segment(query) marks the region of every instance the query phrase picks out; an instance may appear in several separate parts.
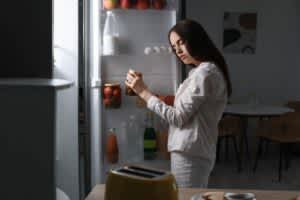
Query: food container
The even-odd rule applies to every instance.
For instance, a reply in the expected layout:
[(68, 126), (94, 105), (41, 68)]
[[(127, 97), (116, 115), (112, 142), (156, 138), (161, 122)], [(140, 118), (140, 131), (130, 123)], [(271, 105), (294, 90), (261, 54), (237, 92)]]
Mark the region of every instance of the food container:
[(253, 200), (255, 199), (255, 195), (252, 193), (231, 193), (227, 192), (229, 193), (225, 193), (225, 195), (224, 195), (227, 200)]
[(120, 108), (121, 106), (122, 99), (120, 83), (108, 83), (104, 84), (102, 93), (103, 99), (103, 101), (105, 108)]
[[(129, 87), (126, 85), (125, 88), (125, 94), (129, 96), (137, 96), (135, 92)], [(142, 77), (142, 73), (138, 72), (134, 72), (137, 76)]]

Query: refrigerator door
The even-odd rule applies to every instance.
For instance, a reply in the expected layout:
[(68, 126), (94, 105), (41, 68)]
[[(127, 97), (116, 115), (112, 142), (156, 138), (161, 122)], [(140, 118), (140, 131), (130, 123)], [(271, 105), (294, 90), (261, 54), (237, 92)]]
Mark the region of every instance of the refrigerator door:
[[(171, 52), (168, 40), (168, 31), (174, 25), (181, 15), (180, 5), (181, 1), (177, 0), (168, 0), (166, 8), (159, 10), (152, 7), (141, 10), (135, 8), (127, 9), (120, 8), (109, 10), (103, 9), (102, 0), (91, 0), (88, 5), (87, 20), (88, 18), (87, 41), (88, 44), (87, 49), (88, 58), (87, 69), (89, 76), (89, 109), (91, 141), (91, 186), (105, 182), (105, 175), (109, 169), (122, 165), (129, 160), (125, 158), (126, 150), (124, 149), (125, 139), (124, 126), (128, 121), (130, 115), (134, 115), (140, 128), (140, 133), (143, 134), (143, 120), (147, 108), (138, 106), (136, 102), (137, 97), (133, 97), (125, 95), (125, 85), (124, 83), (127, 71), (131, 68), (135, 70), (143, 73), (143, 78), (153, 93), (165, 95), (174, 95), (181, 80), (181, 72), (176, 58)], [(118, 31), (117, 38), (114, 42), (115, 53), (111, 55), (102, 55), (103, 31), (106, 17), (108, 12), (113, 14)], [(107, 83), (116, 83), (120, 85), (121, 89), (121, 107), (111, 109), (104, 106), (102, 91), (102, 86)], [(105, 151), (108, 132), (109, 128), (115, 128), (119, 147), (119, 159), (118, 163), (114, 164), (109, 163), (105, 155)], [(151, 165), (168, 166), (168, 161), (163, 161), (155, 160), (148, 162), (141, 161), (141, 164)], [(130, 141), (130, 145), (134, 145), (137, 141)]]
[(99, 26), (100, 26), (100, 12), (101, 4), (100, 0), (90, 0), (85, 2), (84, 16), (85, 30), (85, 62), (86, 82), (87, 102), (88, 106), (87, 111), (87, 116), (89, 125), (88, 127), (88, 131), (90, 134), (90, 163), (86, 163), (86, 166), (90, 166), (90, 179), (91, 183), (86, 183), (92, 187), (104, 181), (103, 176), (103, 161), (102, 140), (101, 135), (102, 131), (101, 129), (102, 125), (101, 116), (102, 115), (101, 108), (102, 103), (101, 98), (101, 87), (102, 83), (100, 77), (100, 38), (101, 38)]
[(53, 0), (53, 37), (54, 59), (53, 78), (58, 78), (68, 80), (74, 83), (74, 85), (66, 90), (60, 91), (57, 95), (57, 118), (58, 116), (56, 127), (58, 134), (56, 140), (57, 149), (56, 164), (56, 185), (62, 190), (73, 200), (79, 200), (79, 162), (78, 131), (78, 0)]

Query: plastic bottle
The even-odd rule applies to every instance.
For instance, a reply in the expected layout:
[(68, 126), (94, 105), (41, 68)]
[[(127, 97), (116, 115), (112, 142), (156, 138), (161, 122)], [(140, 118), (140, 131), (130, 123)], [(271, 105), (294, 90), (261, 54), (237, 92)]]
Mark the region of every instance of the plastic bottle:
[(143, 136), (140, 132), (139, 128), (139, 124), (135, 116), (130, 114), (129, 119), (127, 126), (127, 138), (128, 144), (127, 153), (127, 157), (129, 162), (139, 162), (143, 160)]
[(117, 47), (119, 32), (118, 34), (117, 23), (115, 17), (112, 12), (113, 11), (107, 11), (107, 14), (104, 26), (103, 35), (103, 51), (102, 49), (103, 55), (114, 55), (118, 53), (118, 49)]
[(156, 158), (157, 145), (156, 140), (156, 135), (155, 130), (153, 127), (153, 113), (151, 112), (147, 112), (146, 115), (145, 125), (144, 136), (144, 159), (147, 160), (152, 160)]

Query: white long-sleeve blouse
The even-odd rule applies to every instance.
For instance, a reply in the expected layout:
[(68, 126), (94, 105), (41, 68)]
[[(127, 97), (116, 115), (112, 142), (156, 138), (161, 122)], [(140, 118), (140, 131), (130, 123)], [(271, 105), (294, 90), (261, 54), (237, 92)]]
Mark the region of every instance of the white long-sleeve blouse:
[(226, 106), (227, 100), (227, 94), (226, 83), (222, 73), (216, 66), (215, 64), (208, 62), (204, 62), (190, 71), (188, 76), (179, 87), (175, 95), (174, 106), (169, 106), (154, 96), (151, 96), (147, 102), (147, 107), (169, 123), (168, 151), (182, 151), (191, 155), (203, 157), (213, 162), (215, 158), (216, 145), (218, 134), (218, 123)]

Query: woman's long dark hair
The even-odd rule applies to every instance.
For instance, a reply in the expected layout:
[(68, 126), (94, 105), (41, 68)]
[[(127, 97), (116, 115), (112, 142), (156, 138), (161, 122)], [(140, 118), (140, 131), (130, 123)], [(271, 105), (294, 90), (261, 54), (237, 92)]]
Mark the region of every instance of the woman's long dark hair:
[(207, 33), (201, 25), (195, 21), (187, 19), (180, 21), (174, 26), (170, 29), (168, 37), (170, 39), (171, 32), (176, 32), (185, 43), (188, 51), (193, 58), (202, 62), (213, 62), (220, 70), (222, 72), (226, 82), (227, 88), (228, 96), (230, 96), (232, 92), (232, 88), (227, 65), (225, 60), (223, 56), (220, 52), (216, 47), (210, 38)]

